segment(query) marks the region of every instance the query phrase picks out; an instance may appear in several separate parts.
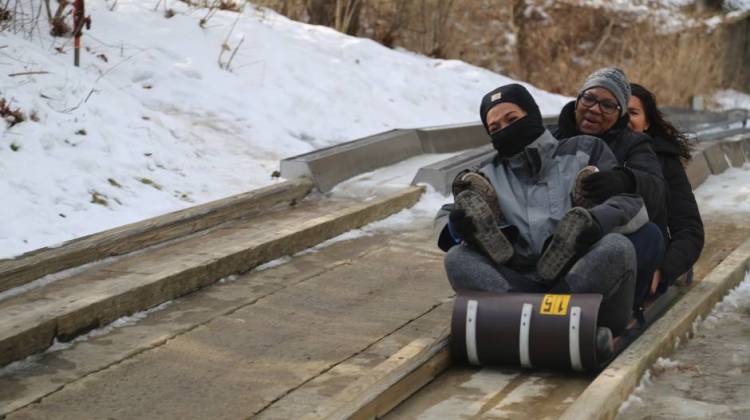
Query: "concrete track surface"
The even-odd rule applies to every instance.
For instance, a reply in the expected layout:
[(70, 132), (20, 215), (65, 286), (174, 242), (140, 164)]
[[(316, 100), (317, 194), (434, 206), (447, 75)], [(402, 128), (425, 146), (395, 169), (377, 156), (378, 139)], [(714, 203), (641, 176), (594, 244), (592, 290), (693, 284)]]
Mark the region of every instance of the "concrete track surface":
[(410, 231), (383, 233), (334, 243), (316, 252), (305, 252), (280, 265), (230, 278), (172, 302), (137, 322), (73, 343), (62, 350), (46, 352), (3, 368), (0, 380), (0, 412), (10, 418), (242, 418), (258, 415), (262, 418), (299, 418), (419, 336), (437, 336), (444, 330), (453, 293), (442, 273), (441, 253), (432, 246), (427, 220)]
[[(499, 418), (552, 419), (560, 417), (595, 378), (590, 375), (544, 371), (540, 372), (528, 372), (521, 369), (507, 368), (452, 367), (424, 388), (390, 412), (385, 418), (392, 419), (458, 419)], [(750, 223), (743, 221), (724, 223), (714, 220), (706, 224), (706, 245), (701, 258), (694, 269), (697, 283), (730, 253), (750, 236)]]
[[(174, 301), (149, 314), (145, 319), (100, 333), (3, 368), (0, 378), (0, 406), (8, 418), (258, 418), (279, 419), (301, 418), (338, 397), (341, 392), (368, 375), (404, 347), (420, 338), (433, 339), (446, 332), (453, 294), (442, 271), (442, 254), (431, 244), (429, 220), (418, 220), (405, 232), (384, 231), (333, 244), (295, 256), (285, 263), (231, 278)], [(592, 377), (546, 372), (529, 373), (514, 369), (476, 369), (456, 367), (447, 371), (390, 413), (389, 418), (556, 418), (587, 386)], [(707, 225), (707, 245), (696, 272), (698, 280), (750, 235), (750, 225), (739, 223), (722, 224), (714, 221)]]
[[(445, 345), (454, 294), (444, 276), (442, 256), (431, 239), (431, 218), (417, 218), (407, 226), (375, 228), (306, 250), (324, 241), (414, 205), (423, 190), (412, 186), (365, 200), (315, 195), (301, 199), (311, 186), (310, 181), (295, 181), (266, 193), (282, 203), (272, 211), (254, 206), (269, 199), (251, 195), (118, 229), (0, 265), (0, 379), (0, 418), (20, 419), (143, 418), (173, 419), (254, 418), (271, 419), (371, 417), (387, 414), (393, 418), (555, 418), (582, 399), (594, 377), (550, 372), (527, 372), (515, 369), (472, 369), (450, 366)], [(750, 236), (748, 219), (724, 217), (706, 223), (707, 244), (696, 269), (696, 290), (701, 288), (700, 281)], [(750, 160), (750, 136), (724, 144), (707, 144), (687, 170), (694, 187), (709, 176)], [(396, 146), (408, 134), (414, 147), (404, 153), (448, 152), (462, 136), (447, 135), (474, 129), (462, 126), (415, 133), (394, 132), (387, 136)], [(370, 153), (353, 143), (300, 158), (299, 167), (320, 183), (323, 175), (341, 171), (330, 160), (342, 155), (370, 160)], [(15, 295), (3, 291), (41, 276), (85, 263), (55, 281)], [(46, 259), (64, 264), (53, 270)], [(341, 180), (328, 178), (329, 187)]]
[(681, 343), (679, 348), (665, 360), (652, 367), (642, 389), (637, 390), (623, 406), (617, 416), (617, 420), (660, 419), (696, 419), (715, 418), (740, 420), (750, 418), (750, 376), (750, 307), (750, 303), (738, 301), (736, 305), (729, 305), (720, 319), (707, 320), (705, 324), (698, 324), (693, 339)]

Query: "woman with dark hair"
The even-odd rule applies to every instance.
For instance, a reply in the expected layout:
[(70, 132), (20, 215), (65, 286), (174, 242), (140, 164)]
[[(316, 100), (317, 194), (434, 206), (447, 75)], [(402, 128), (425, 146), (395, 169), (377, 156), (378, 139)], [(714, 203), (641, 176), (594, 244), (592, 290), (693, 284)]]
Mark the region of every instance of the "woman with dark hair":
[(653, 277), (650, 290), (636, 290), (636, 299), (645, 297), (649, 291), (652, 294), (664, 290), (682, 274), (688, 271), (698, 259), (704, 244), (704, 229), (699, 210), (683, 165), (691, 159), (692, 144), (686, 135), (678, 130), (664, 118), (657, 106), (655, 96), (643, 86), (631, 83), (632, 94), (628, 106), (630, 121), (628, 125), (631, 130), (648, 134), (654, 140), (651, 144), (659, 159), (665, 181), (667, 182), (668, 240), (667, 250), (660, 269), (656, 271)]

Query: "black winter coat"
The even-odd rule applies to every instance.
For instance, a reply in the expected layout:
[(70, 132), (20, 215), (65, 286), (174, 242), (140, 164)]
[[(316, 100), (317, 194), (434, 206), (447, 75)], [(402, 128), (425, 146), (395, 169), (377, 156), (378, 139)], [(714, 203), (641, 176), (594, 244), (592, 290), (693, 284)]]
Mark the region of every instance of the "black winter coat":
[[(631, 175), (635, 182), (635, 191), (630, 191), (639, 195), (643, 198), (649, 214), (649, 219), (660, 227), (666, 238), (667, 230), (666, 193), (667, 188), (658, 159), (650, 145), (651, 140), (648, 135), (633, 132), (627, 126), (628, 118), (621, 118), (610, 130), (603, 134), (596, 136), (604, 140), (613, 152), (622, 168)], [(575, 119), (575, 101), (571, 101), (563, 107), (558, 120), (558, 128), (553, 134), (559, 140), (583, 134), (577, 129)]]
[(668, 243), (664, 259), (661, 267), (663, 280), (667, 284), (672, 284), (677, 277), (690, 269), (700, 256), (704, 243), (704, 233), (703, 224), (693, 192), (680, 158), (678, 145), (658, 137), (653, 139), (652, 146), (660, 161), (663, 174), (668, 186), (667, 202), (668, 216)]

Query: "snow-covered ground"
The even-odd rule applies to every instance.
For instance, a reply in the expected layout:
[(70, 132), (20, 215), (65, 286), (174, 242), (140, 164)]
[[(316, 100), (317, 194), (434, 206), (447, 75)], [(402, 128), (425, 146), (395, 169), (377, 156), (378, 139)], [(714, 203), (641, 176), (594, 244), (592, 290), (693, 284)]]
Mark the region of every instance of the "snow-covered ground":
[(536, 12), (539, 16), (548, 17), (545, 9), (556, 7), (561, 3), (574, 4), (626, 14), (639, 20), (647, 20), (653, 23), (658, 30), (664, 33), (676, 33), (687, 28), (704, 27), (709, 31), (714, 29), (726, 19), (740, 16), (750, 11), (750, 0), (721, 0), (721, 9), (707, 16), (703, 14), (694, 14), (700, 0), (558, 0), (554, 1), (546, 0), (534, 0), (525, 8), (525, 13)]
[(709, 214), (718, 215), (723, 213), (740, 214), (747, 214), (747, 220), (750, 220), (750, 163), (746, 163), (742, 168), (729, 168), (723, 173), (719, 175), (710, 176), (704, 183), (695, 190), (695, 196), (702, 214)]
[(747, 273), (743, 282), (724, 297), (704, 320), (693, 323), (695, 337), (681, 346), (670, 358), (660, 358), (644, 376), (633, 394), (622, 404), (617, 418), (621, 420), (652, 418), (696, 419), (701, 418), (746, 419), (750, 413), (750, 405), (747, 398), (750, 393), (750, 382), (747, 372), (750, 367), (750, 273)]
[[(27, 120), (11, 127), (0, 124), (0, 257), (5, 258), (124, 224), (271, 184), (280, 159), (390, 129), (478, 121), (478, 103), (483, 94), (511, 79), (458, 61), (431, 59), (407, 52), (390, 50), (369, 40), (345, 36), (328, 28), (296, 23), (272, 12), (247, 5), (242, 14), (219, 10), (200, 28), (207, 10), (192, 8), (179, 1), (163, 2), (176, 14), (168, 19), (162, 9), (154, 11), (154, 0), (89, 1), (87, 11), (93, 19), (92, 29), (84, 33), (81, 68), (72, 67), (73, 51), (71, 39), (50, 37), (44, 22), (36, 31), (0, 31), (0, 97), (25, 114)], [(530, 88), (545, 114), (555, 114), (567, 98)], [(41, 0), (21, 0), (28, 10), (37, 10)]]
[(750, 110), (750, 94), (745, 93), (734, 90), (722, 90), (714, 94), (713, 99), (722, 109), (742, 108)]
[[(388, 49), (368, 40), (346, 36), (330, 29), (289, 20), (270, 11), (248, 5), (241, 14), (220, 10), (202, 27), (198, 24), (208, 13), (179, 1), (166, 2), (175, 15), (167, 19), (163, 9), (154, 10), (154, 1), (124, 0), (88, 4), (94, 26), (84, 34), (81, 68), (72, 67), (72, 40), (48, 36), (44, 22), (33, 32), (7, 30), (0, 32), (0, 74), (0, 97), (25, 114), (27, 120), (12, 126), (0, 123), (0, 215), (0, 258), (12, 257), (28, 251), (270, 184), (280, 159), (385, 130), (476, 121), (479, 100), (485, 92), (512, 79), (458, 61), (431, 59), (407, 52)], [(545, 114), (555, 114), (567, 98), (530, 87)], [(714, 97), (722, 107), (750, 107), (750, 95), (725, 90)], [(344, 194), (389, 182), (366, 175), (359, 177), (357, 186), (344, 186), (337, 191)], [(400, 165), (402, 178), (411, 178), (413, 168), (445, 156), (424, 156)], [(664, 0), (662, 5), (682, 6), (688, 0)], [(38, 6), (41, 0), (24, 0), (27, 5)], [(700, 194), (708, 204), (710, 193)], [(711, 209), (727, 203), (710, 203)]]

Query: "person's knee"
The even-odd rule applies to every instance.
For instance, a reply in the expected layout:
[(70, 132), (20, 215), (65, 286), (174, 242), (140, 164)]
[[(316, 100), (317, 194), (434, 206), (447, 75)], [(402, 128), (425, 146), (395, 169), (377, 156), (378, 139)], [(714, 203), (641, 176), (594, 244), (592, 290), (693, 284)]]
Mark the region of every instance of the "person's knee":
[(471, 274), (470, 272), (472, 265), (471, 261), (472, 259), (471, 252), (466, 245), (458, 245), (452, 247), (446, 254), (444, 258), (444, 267), (449, 281), (454, 289), (460, 289), (467, 288), (471, 278)]
[(622, 266), (635, 270), (637, 258), (635, 247), (632, 242), (627, 239), (624, 235), (616, 233), (610, 233), (612, 234), (605, 235), (599, 243), (602, 248), (602, 251), (608, 255), (606, 256), (612, 256), (620, 259)]
[(647, 261), (657, 260), (663, 252), (665, 241), (662, 232), (656, 224), (650, 222), (637, 231), (627, 236), (635, 248), (638, 261), (643, 264)]
[(647, 224), (642, 228), (644, 231), (645, 244), (655, 249), (660, 249), (664, 247), (664, 238), (662, 232), (657, 225), (651, 222)]
[(444, 257), (444, 265), (446, 272), (450, 278), (452, 273), (461, 268), (462, 264), (462, 255), (461, 246), (457, 245), (449, 249), (446, 253)]
[(575, 265), (571, 268), (571, 272), (582, 270), (594, 270), (598, 268), (602, 268), (608, 271), (621, 271), (620, 266), (623, 270), (626, 269), (635, 270), (637, 258), (634, 246), (630, 240), (623, 235), (618, 233), (611, 233), (606, 235), (591, 248), (587, 253), (583, 255)]

